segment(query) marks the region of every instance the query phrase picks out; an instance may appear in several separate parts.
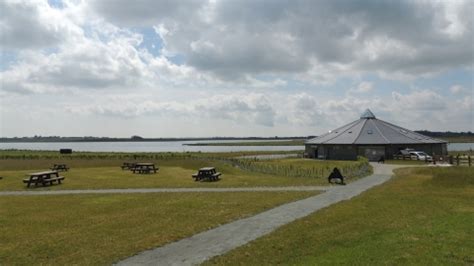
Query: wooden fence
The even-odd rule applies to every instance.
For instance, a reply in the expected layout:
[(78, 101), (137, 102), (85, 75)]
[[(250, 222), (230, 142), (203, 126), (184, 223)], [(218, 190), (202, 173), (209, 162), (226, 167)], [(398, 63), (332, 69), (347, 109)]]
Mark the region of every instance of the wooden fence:
[[(461, 166), (469, 166), (469, 167), (473, 166), (474, 162), (474, 156), (470, 155), (455, 155), (457, 156), (449, 155), (444, 156), (442, 155), (434, 155), (432, 161), (425, 160), (426, 163), (434, 163), (432, 164), (441, 163), (448, 163), (452, 165)], [(411, 155), (394, 155), (393, 159), (400, 160), (413, 160)]]

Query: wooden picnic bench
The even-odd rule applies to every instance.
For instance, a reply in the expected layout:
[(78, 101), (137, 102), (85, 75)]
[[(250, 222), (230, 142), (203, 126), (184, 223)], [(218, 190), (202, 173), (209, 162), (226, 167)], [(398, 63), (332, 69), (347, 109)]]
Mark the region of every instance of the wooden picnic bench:
[(29, 178), (23, 179), (23, 183), (27, 183), (27, 187), (30, 187), (31, 183), (37, 186), (40, 184), (44, 186), (49, 185), (53, 185), (54, 181), (61, 185), (61, 181), (65, 179), (65, 177), (64, 176), (60, 176), (58, 171), (43, 171), (45, 172), (40, 172), (32, 173), (28, 174)]
[(53, 167), (49, 168), (53, 171), (68, 171), (69, 169), (66, 164), (54, 164)]
[(133, 170), (133, 167), (134, 169), (136, 163), (126, 162), (124, 162), (122, 166), (121, 165), (122, 170)]
[(217, 170), (213, 167), (203, 167), (205, 168), (200, 168), (197, 173), (193, 174), (192, 176), (195, 181), (202, 181), (206, 180), (211, 181), (217, 181), (220, 179), (221, 173), (216, 171)]
[(132, 169), (133, 173), (144, 174), (148, 174), (152, 172), (155, 173), (159, 170), (159, 167), (156, 167), (154, 163), (135, 163), (134, 167), (130, 169), (131, 171)]

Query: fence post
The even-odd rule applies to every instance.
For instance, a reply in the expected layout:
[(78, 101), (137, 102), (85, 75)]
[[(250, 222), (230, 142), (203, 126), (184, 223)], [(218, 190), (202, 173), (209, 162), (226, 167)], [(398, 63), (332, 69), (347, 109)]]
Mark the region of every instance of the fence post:
[(451, 154), (449, 157), (449, 162), (452, 166), (454, 162), (453, 161), (453, 157)]
[(459, 153), (456, 157), (456, 163), (458, 167), (460, 164), (460, 162)]
[(468, 155), (468, 164), (470, 168), (471, 166), (471, 157), (472, 156)]

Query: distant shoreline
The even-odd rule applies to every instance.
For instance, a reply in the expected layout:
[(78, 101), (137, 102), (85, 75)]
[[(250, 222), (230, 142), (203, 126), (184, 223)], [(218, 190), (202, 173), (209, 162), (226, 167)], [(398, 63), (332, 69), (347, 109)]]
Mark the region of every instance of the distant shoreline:
[(128, 138), (87, 138), (65, 137), (57, 138), (40, 137), (36, 138), (0, 138), (0, 143), (54, 143), (77, 142), (165, 142), (188, 141), (226, 141), (230, 140), (235, 141), (273, 141), (277, 142), (294, 141), (303, 141), (309, 138), (305, 137), (267, 137), (269, 138), (261, 137), (235, 138), (231, 137), (202, 138), (134, 138), (136, 139)]
[[(115, 138), (77, 137), (35, 137), (13, 138), (0, 138), (0, 143), (65, 143), (74, 142), (78, 143), (85, 142), (167, 142), (190, 141), (213, 141), (213, 142), (191, 143), (183, 144), (187, 146), (295, 146), (304, 145), (304, 142), (314, 136), (309, 137), (246, 137), (248, 138), (226, 137), (200, 138), (141, 138), (137, 137), (133, 138)], [(434, 137), (446, 141), (449, 143), (474, 143), (474, 136), (457, 136), (453, 137)], [(216, 141), (236, 141), (234, 142), (215, 142)]]
[(294, 139), (290, 140), (272, 141), (273, 139), (266, 141), (239, 142), (230, 142), (232, 143), (227, 142), (223, 143), (224, 142), (206, 143), (194, 143), (184, 144), (182, 145), (191, 146), (303, 146), (306, 140), (307, 139)]

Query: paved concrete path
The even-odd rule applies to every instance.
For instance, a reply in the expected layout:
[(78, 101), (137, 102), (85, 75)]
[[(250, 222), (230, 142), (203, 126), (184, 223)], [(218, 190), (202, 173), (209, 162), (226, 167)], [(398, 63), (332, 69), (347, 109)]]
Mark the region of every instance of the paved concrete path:
[(75, 190), (54, 190), (32, 191), (6, 191), (0, 192), (0, 196), (11, 196), (56, 195), (85, 194), (118, 194), (141, 193), (166, 193), (201, 192), (263, 192), (267, 191), (271, 192), (286, 191), (325, 191), (337, 188), (336, 186), (290, 186), (286, 187), (252, 187), (230, 188), (157, 188), (119, 189), (97, 189)]
[(390, 179), (393, 169), (402, 166), (372, 164), (374, 167), (374, 174), (368, 177), (360, 179), (345, 186), (340, 186), (334, 189), (331, 189), (322, 194), (280, 206), (256, 215), (252, 217), (235, 221), (193, 236), (164, 246), (153, 250), (149, 250), (119, 262), (117, 265), (195, 265), (203, 262), (215, 256), (223, 254), (271, 232), (281, 226), (306, 216), (316, 211), (341, 201), (350, 199), (373, 187), (383, 183)]

